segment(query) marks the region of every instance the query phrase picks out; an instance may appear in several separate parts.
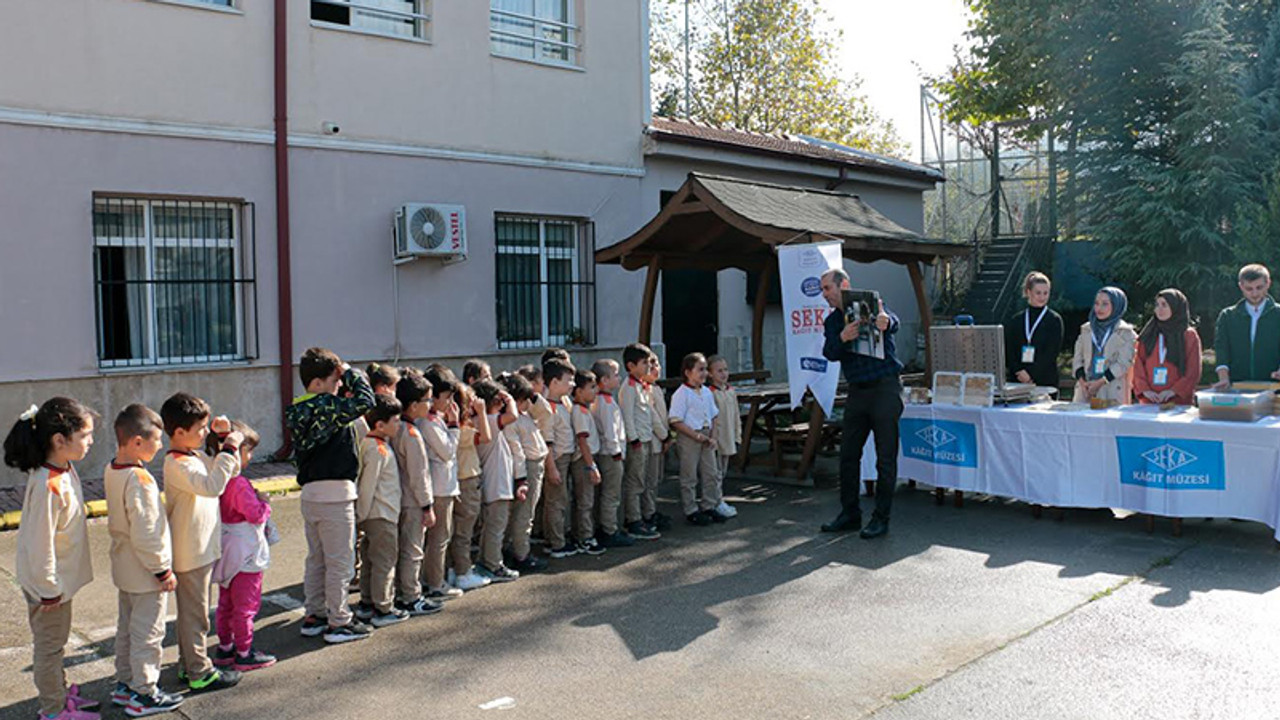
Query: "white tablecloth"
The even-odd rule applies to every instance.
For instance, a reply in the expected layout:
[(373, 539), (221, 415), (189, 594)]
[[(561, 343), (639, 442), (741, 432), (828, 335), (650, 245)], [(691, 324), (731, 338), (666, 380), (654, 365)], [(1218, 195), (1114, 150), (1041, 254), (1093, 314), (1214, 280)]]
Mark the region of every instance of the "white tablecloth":
[[(1100, 412), (1053, 412), (1040, 405), (985, 409), (931, 405), (908, 405), (903, 414), (898, 477), (944, 488), (989, 494), (1060, 507), (1109, 507), (1173, 517), (1229, 517), (1263, 522), (1273, 529), (1280, 527), (1280, 419), (1271, 417), (1255, 423), (1202, 421), (1192, 413), (1155, 413), (1138, 407)], [(869, 441), (862, 460), (862, 478), (875, 478), (875, 447)]]

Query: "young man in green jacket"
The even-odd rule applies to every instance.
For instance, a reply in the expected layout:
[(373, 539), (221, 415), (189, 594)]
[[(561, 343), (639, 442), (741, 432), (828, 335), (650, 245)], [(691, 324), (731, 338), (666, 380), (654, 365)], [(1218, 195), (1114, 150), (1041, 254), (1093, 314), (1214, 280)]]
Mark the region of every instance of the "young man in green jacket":
[(1225, 389), (1234, 381), (1265, 381), (1280, 378), (1280, 308), (1268, 294), (1271, 283), (1270, 273), (1264, 265), (1250, 264), (1239, 270), (1238, 282), (1244, 299), (1234, 305), (1222, 310), (1217, 318), (1215, 340), (1218, 382), (1212, 386), (1216, 389)]

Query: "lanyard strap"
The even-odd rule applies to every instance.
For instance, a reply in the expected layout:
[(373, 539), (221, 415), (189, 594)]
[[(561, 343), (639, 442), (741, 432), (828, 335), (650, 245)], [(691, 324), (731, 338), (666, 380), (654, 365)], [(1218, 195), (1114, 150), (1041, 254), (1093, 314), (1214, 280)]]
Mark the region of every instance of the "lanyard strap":
[(1112, 326), (1107, 332), (1099, 343), (1096, 336), (1091, 332), (1091, 338), (1095, 348), (1098, 353), (1104, 353), (1105, 347), (1114, 330), (1114, 326)]
[(1048, 309), (1047, 304), (1041, 312), (1034, 324), (1030, 324), (1030, 314), (1031, 310), (1029, 307), (1024, 316), (1024, 324), (1027, 343), (1030, 343), (1035, 332), (1041, 322), (1047, 313)]
[(1163, 332), (1158, 337), (1158, 349), (1159, 361), (1161, 365), (1165, 364), (1167, 354), (1167, 350), (1164, 339)]

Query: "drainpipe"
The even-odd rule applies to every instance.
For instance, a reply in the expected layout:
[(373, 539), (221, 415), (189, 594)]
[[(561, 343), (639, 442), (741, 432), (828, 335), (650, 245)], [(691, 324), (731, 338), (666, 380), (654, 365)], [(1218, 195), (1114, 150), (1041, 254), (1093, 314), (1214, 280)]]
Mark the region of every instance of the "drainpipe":
[(291, 438), (287, 425), (283, 419), (283, 410), (291, 403), (293, 388), (293, 364), (291, 282), (290, 225), (288, 143), (287, 60), (287, 0), (275, 0), (274, 37), (274, 128), (276, 216), (277, 284), (280, 375), (279, 384), (283, 445), (275, 454), (275, 460), (287, 459), (291, 453)]

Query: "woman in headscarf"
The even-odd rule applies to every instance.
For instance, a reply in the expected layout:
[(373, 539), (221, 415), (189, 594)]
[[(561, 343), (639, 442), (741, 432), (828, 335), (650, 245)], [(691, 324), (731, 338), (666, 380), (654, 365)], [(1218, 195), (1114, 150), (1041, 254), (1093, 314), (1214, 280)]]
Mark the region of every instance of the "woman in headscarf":
[(1170, 402), (1180, 405), (1191, 405), (1196, 387), (1201, 375), (1201, 362), (1202, 346), (1197, 330), (1193, 327), (1187, 299), (1181, 291), (1171, 288), (1160, 291), (1156, 297), (1153, 315), (1141, 331), (1134, 364), (1133, 382), (1135, 399), (1141, 404), (1158, 404)]
[(1088, 322), (1083, 325), (1075, 347), (1072, 365), (1073, 375), (1076, 379), (1074, 402), (1088, 402), (1093, 399), (1108, 400), (1120, 404), (1130, 404), (1132, 396), (1131, 375), (1135, 355), (1136, 333), (1133, 326), (1123, 320), (1128, 303), (1125, 293), (1118, 288), (1109, 286), (1101, 289), (1097, 294)]

